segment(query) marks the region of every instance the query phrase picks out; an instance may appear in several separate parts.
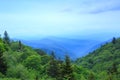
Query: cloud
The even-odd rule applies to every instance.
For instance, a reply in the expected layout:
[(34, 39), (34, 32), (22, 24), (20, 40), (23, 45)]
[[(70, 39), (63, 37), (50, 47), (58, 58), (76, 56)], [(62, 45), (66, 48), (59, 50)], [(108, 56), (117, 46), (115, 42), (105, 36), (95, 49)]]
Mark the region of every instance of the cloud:
[(62, 13), (67, 12), (68, 12), (68, 13), (73, 11), (73, 9), (71, 8), (65, 8), (63, 9), (59, 12), (64, 12)]
[(100, 1), (96, 0), (83, 0), (77, 1), (79, 0), (76, 0), (69, 2), (66, 4), (70, 6), (66, 7), (68, 8), (64, 7), (61, 12), (65, 12), (70, 13), (71, 12), (78, 13), (87, 14), (85, 13), (90, 14), (95, 14), (111, 11), (115, 11), (120, 10), (120, 0), (98, 0)]
[[(85, 7), (82, 8), (82, 10), (80, 12), (82, 12), (82, 13), (91, 13), (91, 14), (98, 14), (98, 13), (102, 13), (102, 12), (108, 12), (108, 11), (116, 11), (116, 10), (120, 10), (120, 1), (119, 0), (101, 0), (101, 1), (94, 1), (89, 3), (89, 6), (88, 3), (87, 4), (84, 4)], [(86, 6), (85, 5), (86, 5)]]
[(108, 4), (104, 5), (101, 5), (101, 7), (98, 7), (90, 11), (89, 13), (96, 14), (105, 12), (112, 11), (120, 10), (120, 3), (119, 5), (117, 4), (112, 4), (106, 5)]

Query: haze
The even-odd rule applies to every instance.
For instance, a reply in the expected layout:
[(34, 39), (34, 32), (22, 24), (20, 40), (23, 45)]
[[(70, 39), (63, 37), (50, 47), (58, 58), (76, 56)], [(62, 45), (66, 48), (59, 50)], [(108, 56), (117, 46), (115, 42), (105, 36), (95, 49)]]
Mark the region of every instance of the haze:
[(106, 36), (109, 38), (115, 36), (119, 36), (120, 26), (120, 0), (74, 0), (18, 0), (1, 0), (0, 3), (0, 33), (3, 33), (4, 30), (7, 30), (9, 33), (11, 37), (16, 38), (39, 37), (55, 36), (60, 37), (66, 37), (85, 36), (98, 37), (106, 38)]

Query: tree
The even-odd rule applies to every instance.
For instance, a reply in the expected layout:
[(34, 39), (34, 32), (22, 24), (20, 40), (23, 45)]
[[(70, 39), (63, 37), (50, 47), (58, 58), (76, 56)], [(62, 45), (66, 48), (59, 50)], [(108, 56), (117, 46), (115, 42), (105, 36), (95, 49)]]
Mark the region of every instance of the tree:
[(3, 56), (3, 52), (5, 51), (4, 45), (0, 40), (0, 72), (4, 74), (6, 74), (7, 68), (7, 64)]
[(117, 74), (118, 72), (117, 68), (117, 64), (115, 63), (114, 62), (110, 68), (108, 68), (108, 73), (111, 74)]
[(38, 54), (42, 56), (46, 55), (46, 54), (43, 50), (39, 49), (34, 49)]
[(57, 58), (56, 57), (53, 51), (52, 50), (51, 57), (53, 59)]
[(18, 42), (12, 42), (10, 46), (10, 48), (14, 51), (21, 51), (22, 50), (22, 46), (21, 41), (16, 41)]
[(51, 58), (47, 72), (49, 76), (51, 76), (53, 78), (57, 78), (59, 74), (59, 67), (57, 61), (55, 59), (54, 51), (53, 53), (52, 51)]
[(112, 42), (114, 45), (116, 42), (116, 38), (114, 36)]
[(30, 69), (37, 70), (37, 71), (41, 70), (41, 63), (40, 65), (41, 61), (40, 56), (36, 55), (31, 55), (33, 56), (29, 56), (24, 62), (25, 66)]
[(4, 43), (9, 44), (10, 44), (10, 39), (8, 34), (6, 30), (4, 33), (4, 38), (3, 36)]
[(65, 59), (65, 63), (63, 71), (62, 75), (63, 74), (65, 79), (70, 80), (74, 80), (73, 70), (71, 64), (71, 62), (69, 56), (66, 56)]
[(91, 72), (88, 77), (88, 80), (95, 80), (94, 74)]
[[(18, 64), (13, 66), (9, 68), (9, 67), (7, 72), (7, 77), (16, 78), (20, 80), (32, 80), (30, 79), (31, 75), (29, 74), (29, 72), (26, 67), (23, 66), (22, 64)], [(14, 80), (14, 79), (7, 79), (7, 80)], [(15, 80), (16, 80), (16, 79)]]
[(19, 40), (18, 44), (19, 42), (19, 50), (23, 49), (22, 48), (22, 44), (20, 40)]

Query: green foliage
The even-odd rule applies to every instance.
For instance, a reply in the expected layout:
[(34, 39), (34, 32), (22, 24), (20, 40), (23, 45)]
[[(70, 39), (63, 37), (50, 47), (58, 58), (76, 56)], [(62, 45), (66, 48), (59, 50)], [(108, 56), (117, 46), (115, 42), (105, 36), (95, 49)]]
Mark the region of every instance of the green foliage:
[(41, 65), (46, 65), (51, 59), (51, 57), (47, 55), (43, 55), (45, 56), (41, 56)]
[[(120, 59), (120, 38), (116, 39), (117, 38), (113, 38), (112, 42), (106, 44), (102, 46), (98, 49), (94, 51), (86, 56), (82, 58), (77, 59), (76, 62), (78, 64), (91, 70), (95, 72), (97, 76), (96, 76), (98, 80), (119, 80), (120, 78), (120, 71), (117, 69), (119, 69)], [(107, 76), (104, 78), (102, 78), (103, 73), (105, 75)]]
[(29, 69), (39, 70), (37, 71), (41, 70), (40, 66), (41, 68), (41, 64), (39, 63), (41, 63), (41, 59), (40, 56), (34, 55), (30, 56), (24, 61), (25, 66)]
[(63, 72), (62, 72), (64, 76), (65, 79), (70, 80), (74, 80), (73, 70), (71, 64), (71, 62), (69, 56), (66, 56), (65, 59), (65, 64), (63, 70)]
[(0, 78), (0, 80), (20, 80), (22, 79), (10, 78)]
[(17, 42), (19, 43), (19, 50), (22, 50), (22, 45), (21, 41)]
[(3, 75), (0, 71), (0, 78), (4, 78), (6, 76), (4, 75)]
[(26, 80), (30, 79), (30, 76), (28, 71), (23, 65), (19, 64), (18, 65), (10, 67), (7, 72), (7, 77), (18, 78), (16, 79)]
[(16, 41), (18, 42), (12, 42), (12, 44), (10, 46), (13, 51), (17, 51), (20, 52), (24, 46), (22, 45), (20, 41)]
[(10, 42), (10, 39), (8, 34), (6, 30), (4, 33), (4, 38), (3, 36), (4, 43), (8, 44), (9, 46)]
[(116, 42), (116, 38), (114, 36), (112, 42), (114, 45)]
[(120, 38), (116, 39), (117, 38), (113, 38), (112, 42), (106, 44), (101, 46), (100, 48), (94, 51), (86, 56), (82, 58), (77, 59), (74, 63), (70, 60), (69, 56), (66, 56), (64, 61), (55, 58), (54, 52), (52, 52), (51, 56), (47, 55), (45, 52), (40, 49), (34, 49), (21, 43), (21, 41), (13, 41), (11, 42), (9, 37), (7, 31), (5, 31), (3, 40), (0, 36), (0, 80), (120, 80)]
[(91, 72), (88, 77), (88, 80), (95, 80), (95, 77), (93, 73)]
[(2, 53), (6, 50), (5, 49), (4, 45), (2, 41), (0, 41), (0, 53)]
[(42, 50), (40, 49), (34, 49), (37, 53), (41, 55), (42, 56), (47, 54)]
[(4, 44), (1, 42), (0, 43), (0, 71), (2, 74), (6, 74), (7, 69), (7, 65), (4, 57), (3, 58), (3, 53), (5, 50)]
[(55, 59), (54, 51), (53, 53), (52, 51), (51, 58), (47, 72), (48, 74), (49, 75), (54, 78), (58, 78), (59, 76), (59, 67), (57, 61)]

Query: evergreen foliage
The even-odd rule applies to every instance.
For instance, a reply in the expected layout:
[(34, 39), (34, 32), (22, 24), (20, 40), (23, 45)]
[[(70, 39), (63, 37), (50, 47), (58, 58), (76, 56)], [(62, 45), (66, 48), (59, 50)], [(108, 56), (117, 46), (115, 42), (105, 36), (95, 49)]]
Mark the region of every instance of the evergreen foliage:
[[(82, 58), (78, 58), (75, 63), (89, 69), (90, 70), (94, 71), (94, 73), (98, 74), (96, 75), (101, 75), (101, 73), (106, 72), (107, 74), (107, 75), (106, 79), (109, 80), (119, 80), (120, 78), (120, 70), (119, 72), (120, 66), (119, 67), (120, 63), (120, 38), (116, 39), (117, 38), (113, 38), (112, 42), (106, 44), (101, 46), (101, 47), (91, 53), (86, 56)], [(100, 80), (102, 79), (97, 79)]]
[(0, 80), (120, 80), (120, 38), (116, 39), (117, 38), (113, 38), (112, 42), (106, 44), (101, 46), (101, 47), (82, 58), (78, 58), (75, 62), (71, 62), (70, 58), (69, 56), (65, 56), (65, 60), (56, 59), (55, 54), (53, 51), (51, 55), (49, 55), (40, 49), (34, 49), (21, 43), (21, 41), (11, 41), (8, 35), (7, 31), (5, 31), (4, 36), (3, 38), (0, 38)]
[(7, 69), (7, 65), (4, 57), (3, 54), (5, 51), (5, 47), (4, 46), (6, 45), (4, 45), (2, 40), (1, 39), (0, 37), (0, 72), (4, 74), (6, 74)]
[(8, 44), (9, 46), (10, 42), (10, 39), (8, 34), (6, 30), (4, 33), (4, 38), (3, 36), (4, 43)]
[(112, 42), (114, 45), (116, 42), (116, 38), (114, 36)]
[(66, 55), (65, 60), (65, 64), (63, 70), (64, 78), (68, 80), (74, 80), (73, 70), (72, 67), (71, 62), (69, 56)]

